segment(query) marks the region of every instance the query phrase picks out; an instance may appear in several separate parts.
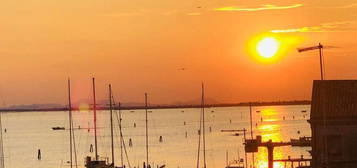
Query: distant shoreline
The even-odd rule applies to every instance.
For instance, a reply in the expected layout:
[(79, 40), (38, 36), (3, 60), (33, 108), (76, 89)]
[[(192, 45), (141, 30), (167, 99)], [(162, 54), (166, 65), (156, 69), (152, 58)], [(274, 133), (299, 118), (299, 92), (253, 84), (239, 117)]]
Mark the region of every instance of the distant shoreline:
[[(312, 101), (306, 100), (297, 100), (295, 101), (289, 101), (267, 102), (250, 102), (233, 103), (211, 104), (206, 104), (205, 106), (206, 108), (217, 107), (230, 107), (249, 106), (250, 104), (253, 106), (271, 106), (292, 105), (310, 105)], [(68, 107), (63, 107), (61, 108), (17, 108), (19, 109), (13, 108), (6, 108), (0, 109), (0, 112), (25, 112), (36, 111), (40, 112), (63, 111), (68, 111)], [(148, 107), (148, 109), (166, 109), (183, 108), (181, 109), (190, 108), (199, 108), (202, 106), (198, 104), (194, 104), (196, 105), (153, 105)], [(124, 110), (134, 110), (145, 109), (145, 106), (122, 106), (121, 109)], [(100, 107), (96, 110), (107, 110), (110, 108), (108, 107)], [(78, 108), (74, 108), (73, 111), (75, 111), (79, 110)], [(114, 109), (119, 109), (116, 107), (114, 107)], [(87, 109), (91, 111), (91, 108)]]

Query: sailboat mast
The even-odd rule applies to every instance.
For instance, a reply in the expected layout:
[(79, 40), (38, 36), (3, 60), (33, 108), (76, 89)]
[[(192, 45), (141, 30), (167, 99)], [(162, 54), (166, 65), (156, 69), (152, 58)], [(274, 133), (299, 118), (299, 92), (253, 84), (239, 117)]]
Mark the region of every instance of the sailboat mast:
[(2, 127), (2, 120), (1, 115), (2, 117), (2, 112), (0, 112), (0, 145), (1, 155), (1, 159), (0, 157), (1, 162), (0, 165), (1, 163), (1, 168), (5, 168), (4, 152), (3, 147), (3, 137), (2, 130), (3, 132)]
[(69, 119), (69, 126), (70, 142), (70, 168), (74, 167), (73, 166), (72, 160), (73, 162), (72, 151), (73, 151), (72, 148), (73, 144), (72, 146), (72, 118), (71, 103), (71, 92), (70, 79), (68, 79), (68, 103)]
[(202, 98), (201, 102), (202, 110), (202, 121), (203, 131), (202, 129), (203, 133), (203, 154), (204, 164), (204, 168), (206, 168), (206, 155), (205, 140), (205, 109), (204, 94), (204, 85), (202, 82)]
[(93, 96), (93, 105), (94, 121), (94, 127), (95, 143), (95, 159), (98, 160), (97, 142), (97, 136), (96, 121), (97, 120), (96, 117), (96, 100), (95, 85), (95, 79), (93, 76), (92, 80)]
[(5, 168), (4, 152), (3, 147), (3, 137), (2, 130), (3, 132), (2, 127), (2, 120), (1, 115), (2, 117), (2, 112), (0, 112), (0, 149), (1, 155), (0, 162), (1, 168)]
[(148, 154), (149, 156), (148, 147), (148, 108), (147, 97), (147, 93), (145, 93), (145, 108), (146, 120), (145, 118), (146, 124), (146, 164), (148, 168), (149, 163)]
[(111, 148), (112, 158), (112, 162), (113, 166), (115, 165), (114, 162), (115, 164), (114, 157), (114, 147), (113, 132), (113, 119), (112, 115), (113, 117), (112, 106), (112, 91), (110, 83), (109, 86), (109, 98), (110, 104), (109, 102), (110, 108), (110, 120), (111, 136)]
[[(251, 139), (253, 139), (253, 127), (252, 124), (253, 126), (252, 115), (252, 107), (251, 103), (249, 103), (250, 113), (250, 129)], [(255, 157), (253, 152), (252, 154), (252, 162), (254, 168), (255, 166)]]
[(123, 163), (123, 145), (124, 141), (123, 143), (122, 128), (122, 124), (121, 109), (121, 104), (122, 103), (118, 102), (119, 117), (119, 121), (120, 137), (120, 142), (121, 158), (121, 168), (123, 168), (124, 164)]
[(0, 165), (1, 163), (1, 168), (5, 168), (4, 152), (3, 147), (3, 138), (2, 134), (3, 136), (2, 131), (3, 131), (2, 128), (2, 120), (1, 115), (2, 117), (2, 112), (0, 112), (0, 141), (1, 159), (0, 157), (1, 162)]

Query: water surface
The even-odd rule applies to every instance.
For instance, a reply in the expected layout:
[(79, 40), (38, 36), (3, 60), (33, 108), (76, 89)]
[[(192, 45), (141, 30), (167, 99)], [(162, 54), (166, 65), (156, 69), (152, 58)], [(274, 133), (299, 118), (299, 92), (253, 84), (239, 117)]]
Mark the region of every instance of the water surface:
[[(50, 127), (61, 126), (68, 128), (68, 112), (20, 112), (18, 113), (6, 113), (2, 114), (3, 128), (8, 130), (3, 134), (4, 138), (5, 162), (7, 168), (34, 168), (54, 168), (69, 167), (69, 131), (53, 131)], [(200, 109), (189, 108), (191, 109), (166, 109), (150, 110), (149, 117), (149, 159), (151, 164), (160, 165), (164, 164), (170, 168), (195, 168), (197, 160), (198, 134), (200, 113)], [(226, 166), (226, 152), (228, 151), (230, 162), (239, 157), (244, 159), (243, 136), (233, 136), (233, 133), (221, 132), (222, 129), (250, 129), (249, 116), (249, 107), (219, 107), (219, 108), (206, 108), (206, 152), (207, 168), (222, 168)], [(253, 136), (262, 135), (263, 141), (271, 139), (276, 142), (285, 141), (302, 136), (311, 136), (310, 127), (306, 120), (309, 116), (310, 106), (302, 105), (295, 106), (267, 106), (253, 107)], [(123, 131), (129, 160), (132, 167), (138, 167), (146, 160), (145, 143), (145, 115), (144, 110), (136, 110), (132, 111), (124, 110), (122, 114), (123, 120)], [(74, 118), (74, 126), (83, 128), (74, 130), (77, 149), (77, 155), (79, 167), (84, 167), (84, 159), (86, 155), (95, 156), (90, 151), (90, 145), (94, 144), (93, 131), (86, 128), (93, 128), (93, 112), (84, 110), (73, 112)], [(107, 157), (111, 156), (110, 146), (109, 111), (98, 111), (98, 152), (101, 157)], [(308, 158), (310, 148), (279, 147), (274, 149), (275, 159), (304, 156)], [(267, 168), (267, 152), (265, 148), (259, 148), (259, 152), (255, 154), (255, 165), (260, 168)], [(117, 120), (114, 116), (115, 126), (115, 143), (116, 165), (120, 164), (119, 131)], [(42, 151), (42, 160), (37, 159), (37, 149)], [(274, 168), (282, 168), (283, 164), (276, 162)], [(133, 147), (128, 147), (128, 138), (132, 139)], [(252, 159), (251, 154), (248, 154), (249, 168)], [(163, 142), (159, 142), (159, 136), (163, 136)], [(307, 113), (300, 112), (305, 109)], [(126, 158), (124, 164), (128, 165)]]

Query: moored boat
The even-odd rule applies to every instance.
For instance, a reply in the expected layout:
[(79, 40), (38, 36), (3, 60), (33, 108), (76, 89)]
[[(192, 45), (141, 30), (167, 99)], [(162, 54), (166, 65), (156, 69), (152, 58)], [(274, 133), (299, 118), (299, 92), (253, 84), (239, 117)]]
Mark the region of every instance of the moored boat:
[(307, 137), (303, 136), (305, 137), (301, 137), (298, 139), (291, 139), (291, 145), (294, 146), (306, 147), (311, 146), (311, 137)]

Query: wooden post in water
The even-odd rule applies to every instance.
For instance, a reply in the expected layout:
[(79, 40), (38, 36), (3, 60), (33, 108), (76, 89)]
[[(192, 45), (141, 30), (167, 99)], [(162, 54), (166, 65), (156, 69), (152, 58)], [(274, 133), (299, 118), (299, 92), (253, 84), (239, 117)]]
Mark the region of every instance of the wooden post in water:
[(41, 151), (42, 150), (38, 149), (38, 160), (41, 160)]
[(228, 150), (226, 150), (226, 167), (228, 167), (229, 166), (228, 161)]

